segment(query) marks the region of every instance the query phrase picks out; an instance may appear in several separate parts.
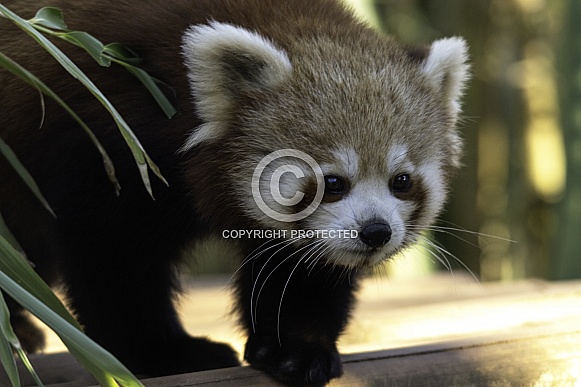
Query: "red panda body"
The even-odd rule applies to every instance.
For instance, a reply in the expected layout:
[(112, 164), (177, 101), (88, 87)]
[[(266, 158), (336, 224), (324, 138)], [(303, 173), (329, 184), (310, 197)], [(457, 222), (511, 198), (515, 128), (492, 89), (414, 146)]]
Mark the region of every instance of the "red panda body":
[[(238, 365), (238, 357), (228, 346), (188, 336), (181, 326), (171, 300), (177, 286), (175, 268), (190, 245), (208, 236), (222, 238), (226, 230), (354, 230), (360, 237), (354, 240), (329, 241), (321, 239), (249, 238), (236, 241), (244, 260), (236, 278), (236, 309), (248, 337), (244, 359), (285, 383), (320, 385), (343, 373), (335, 342), (348, 321), (360, 269), (377, 264), (414, 242), (420, 229), (431, 224), (444, 203), (449, 177), (458, 165), (461, 144), (455, 129), (460, 94), (466, 75), (466, 46), (461, 39), (441, 40), (426, 48), (407, 48), (361, 24), (338, 1), (280, 0), (62, 1), (17, 1), (3, 2), (6, 7), (28, 19), (42, 6), (61, 7), (70, 29), (87, 31), (105, 43), (121, 42), (143, 58), (141, 67), (163, 82), (162, 88), (179, 112), (169, 121), (137, 80), (119, 66), (100, 68), (89, 55), (66, 43), (55, 41), (89, 76), (118, 109), (168, 181), (169, 187), (152, 176), (153, 201), (146, 191), (130, 152), (107, 111), (39, 46), (5, 19), (0, 19), (0, 51), (34, 73), (67, 102), (92, 129), (113, 160), (121, 187), (119, 197), (107, 177), (98, 151), (72, 118), (48, 97), (43, 108), (37, 91), (6, 71), (0, 69), (0, 133), (32, 175), (55, 212), (55, 219), (42, 207), (4, 158), (0, 158), (0, 213), (38, 271), (49, 283), (63, 282), (75, 312), (89, 335), (141, 375), (160, 375)], [(263, 199), (283, 217), (265, 216), (252, 193), (266, 186), (252, 174), (265, 156), (283, 149), (300, 150), (321, 166), (321, 176), (307, 173), (299, 180), (266, 168), (272, 176), (278, 176), (284, 204), (297, 192), (305, 193), (303, 200), (278, 208), (273, 193)], [(319, 181), (324, 181), (318, 209), (306, 217), (292, 221), (292, 213), (308, 209), (307, 201), (317, 197)], [(27, 325), (17, 308), (13, 308), (14, 322)], [(286, 172), (305, 170), (302, 160)], [(28, 349), (38, 349), (39, 343), (29, 342)]]

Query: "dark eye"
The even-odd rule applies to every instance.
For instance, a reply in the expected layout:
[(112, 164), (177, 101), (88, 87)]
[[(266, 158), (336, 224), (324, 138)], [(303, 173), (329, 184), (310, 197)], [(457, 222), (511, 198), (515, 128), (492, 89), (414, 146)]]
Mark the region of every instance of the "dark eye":
[(346, 189), (346, 185), (344, 181), (341, 177), (330, 175), (332, 176), (325, 176), (325, 191), (329, 194), (344, 194)]
[(393, 179), (392, 184), (392, 190), (397, 193), (403, 193), (409, 191), (410, 188), (412, 183), (411, 178), (409, 174), (399, 174)]

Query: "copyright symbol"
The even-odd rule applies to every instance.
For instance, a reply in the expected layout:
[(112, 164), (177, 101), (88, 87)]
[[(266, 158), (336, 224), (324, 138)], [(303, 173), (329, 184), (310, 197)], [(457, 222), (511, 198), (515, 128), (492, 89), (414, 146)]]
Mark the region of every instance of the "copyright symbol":
[[(252, 194), (255, 201), (258, 206), (263, 213), (273, 219), (284, 222), (294, 222), (305, 218), (311, 214), (316, 210), (322, 199), (324, 194), (324, 182), (323, 173), (317, 162), (309, 155), (301, 151), (293, 149), (281, 149), (273, 152), (264, 157), (255, 168), (252, 179)], [(297, 159), (302, 161), (307, 164), (314, 173), (317, 183), (317, 190), (314, 198), (310, 205), (297, 213), (282, 213), (274, 209), (266, 203), (261, 192), (261, 186), (260, 182), (265, 169), (275, 161), (284, 157)], [(281, 193), (281, 180), (284, 174), (289, 173), (293, 175), (297, 179), (305, 177), (304, 171), (295, 164), (287, 163), (282, 163), (271, 172), (269, 181), (267, 187), (268, 192), (274, 201), (279, 205), (286, 208), (292, 207), (304, 199), (305, 193), (297, 190), (292, 197), (284, 197)]]

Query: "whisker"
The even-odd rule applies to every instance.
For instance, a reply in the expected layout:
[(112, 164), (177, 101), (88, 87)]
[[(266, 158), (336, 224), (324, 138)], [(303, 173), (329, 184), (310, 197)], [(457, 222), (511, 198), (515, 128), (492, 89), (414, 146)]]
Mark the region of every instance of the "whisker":
[[(481, 283), (477, 277), (471, 269), (461, 260), (453, 254), (437, 243), (428, 239), (429, 238), (423, 238), (424, 242), (428, 244), (428, 246), (432, 247), (438, 251), (441, 255), (443, 257), (447, 256), (453, 259), (470, 274), (473, 279), (478, 283)], [(449, 263), (447, 259), (445, 260)], [(451, 264), (450, 267), (451, 269)]]
[[(269, 257), (262, 267), (254, 283), (253, 288), (251, 294), (251, 318), (252, 322), (253, 330), (255, 330), (255, 320), (257, 313), (258, 303), (261, 293), (269, 279), (276, 270), (287, 261), (302, 250), (311, 246), (308, 244), (296, 250), (286, 257), (274, 267), (266, 277), (262, 283), (256, 297), (255, 301), (253, 303), (256, 287), (261, 274), (268, 264), (273, 257), (286, 246), (284, 246)], [(288, 241), (288, 245), (297, 241), (302, 238), (295, 238)], [(252, 306), (254, 303), (254, 309)]]
[(449, 235), (461, 241), (466, 243), (471, 246), (478, 248), (479, 246), (460, 236), (452, 232), (447, 230), (444, 228), (439, 228), (435, 226), (428, 226), (424, 227), (416, 226), (417, 227), (412, 226), (408, 226), (408, 229), (416, 231), (423, 231), (440, 232), (438, 233)]
[[(443, 265), (446, 270), (448, 270), (453, 276), (453, 270), (451, 264), (449, 260), (446, 256), (440, 249), (444, 249), (435, 245), (435, 243), (426, 238), (422, 238), (422, 241), (427, 245), (427, 249), (423, 250), (419, 248), (416, 244), (414, 247), (417, 251), (421, 252), (426, 251), (430, 254), (430, 256), (434, 258)], [(438, 252), (435, 252), (429, 248), (434, 248)]]
[(455, 227), (439, 226), (437, 225), (429, 226), (430, 229), (439, 230), (454, 231), (468, 234), (473, 235), (479, 237), (484, 237), (511, 243), (517, 243), (517, 241), (491, 234), (483, 233), (475, 231), (468, 230), (460, 226), (453, 224), (455, 223), (441, 221), (449, 224)]
[(331, 250), (332, 248), (331, 246), (324, 243), (320, 245), (324, 248), (317, 252), (317, 255), (309, 265), (307, 268), (311, 267), (310, 268), (309, 271), (309, 277), (311, 275), (313, 270), (316, 266), (319, 261), (325, 256), (327, 252)]
[(246, 256), (236, 271), (232, 275), (229, 280), (229, 284), (232, 282), (240, 270), (248, 263), (254, 260), (259, 257), (266, 251), (277, 246), (286, 242), (286, 240), (282, 240), (267, 248), (259, 252), (257, 251), (266, 245), (277, 240), (270, 239), (260, 245), (256, 248), (250, 253)]
[[(251, 305), (250, 309), (252, 326), (254, 333), (255, 331), (256, 318), (259, 296), (264, 284), (260, 289), (255, 301), (254, 295), (256, 290), (256, 287), (264, 269), (265, 269), (273, 257), (279, 252), (291, 244), (297, 241), (298, 237), (294, 239), (284, 240), (276, 244), (275, 246), (284, 245), (273, 253), (271, 255), (262, 266), (254, 281), (254, 284), (251, 293)], [(270, 276), (277, 268), (294, 254), (294, 252), (276, 266), (267, 277), (265, 281), (266, 282)]]

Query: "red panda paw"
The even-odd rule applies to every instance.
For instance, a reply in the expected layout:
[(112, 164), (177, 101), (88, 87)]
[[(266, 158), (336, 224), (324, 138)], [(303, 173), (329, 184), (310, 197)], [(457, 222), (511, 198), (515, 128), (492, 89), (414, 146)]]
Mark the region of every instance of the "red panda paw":
[(281, 382), (295, 386), (323, 386), (334, 378), (340, 377), (343, 372), (340, 356), (334, 344), (330, 345), (326, 343), (306, 342), (292, 338), (282, 339), (282, 347), (276, 336), (264, 335), (252, 335), (247, 342), (245, 354), (245, 359), (256, 368), (261, 370)]

